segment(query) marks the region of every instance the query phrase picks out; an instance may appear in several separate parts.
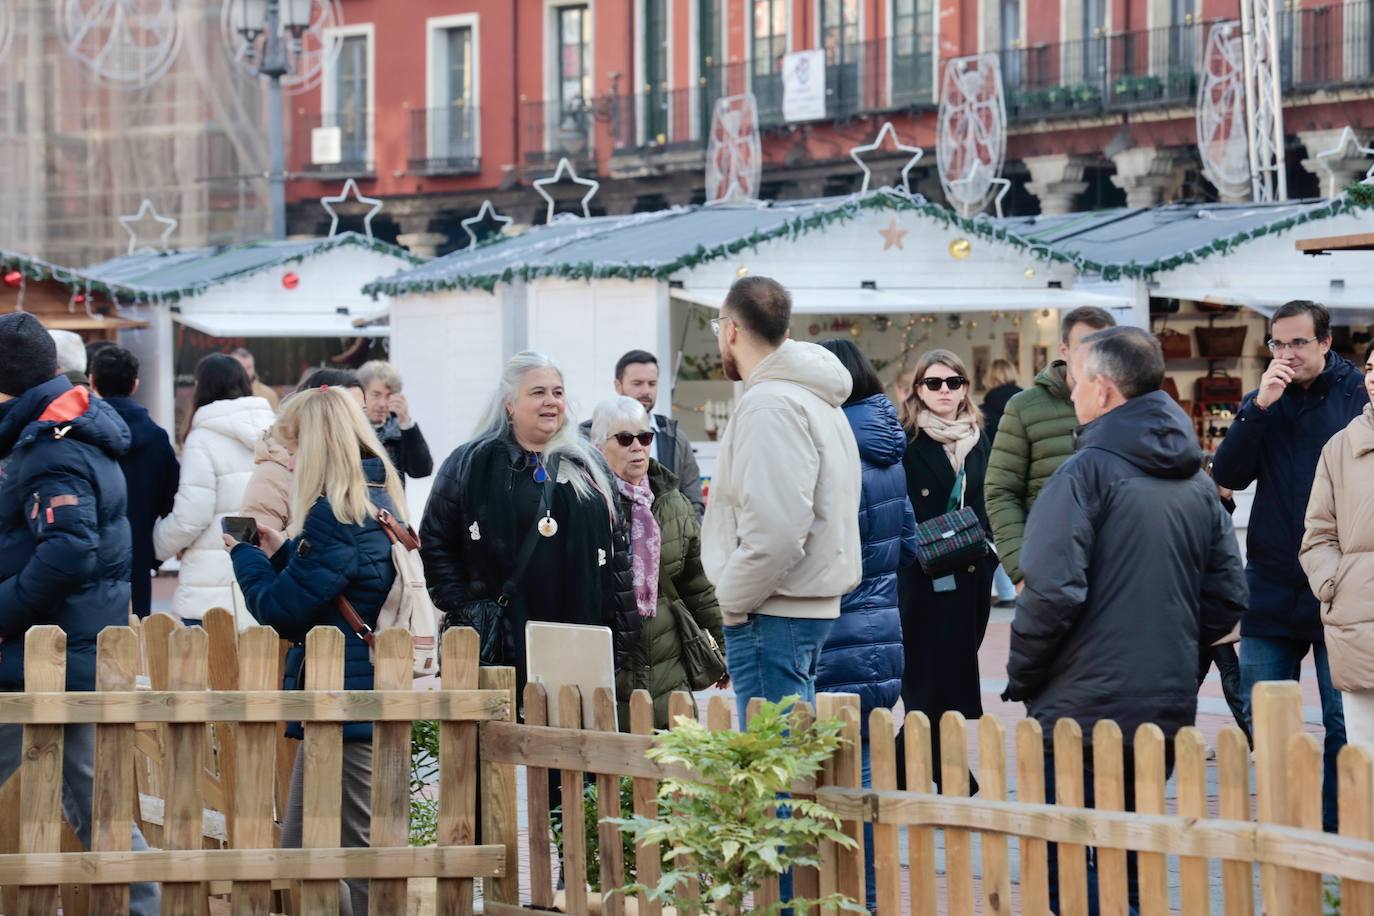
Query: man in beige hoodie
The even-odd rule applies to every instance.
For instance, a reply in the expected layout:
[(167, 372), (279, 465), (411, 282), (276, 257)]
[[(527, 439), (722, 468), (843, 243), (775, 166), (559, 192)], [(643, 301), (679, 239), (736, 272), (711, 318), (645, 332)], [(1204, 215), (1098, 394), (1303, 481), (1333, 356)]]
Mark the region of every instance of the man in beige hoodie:
[(817, 345), (789, 340), (791, 297), (778, 282), (761, 276), (736, 280), (713, 324), (727, 377), (746, 388), (723, 436), (703, 527), (702, 559), (724, 615), (728, 670), (735, 689), (741, 723), (751, 697), (777, 701), (794, 694), (814, 704), (817, 660), (833, 622), (839, 615), (841, 597), (858, 585), (862, 572), (858, 517), (861, 487), (861, 466), (856, 443), (841, 406), (852, 388), (852, 377), (836, 357)]

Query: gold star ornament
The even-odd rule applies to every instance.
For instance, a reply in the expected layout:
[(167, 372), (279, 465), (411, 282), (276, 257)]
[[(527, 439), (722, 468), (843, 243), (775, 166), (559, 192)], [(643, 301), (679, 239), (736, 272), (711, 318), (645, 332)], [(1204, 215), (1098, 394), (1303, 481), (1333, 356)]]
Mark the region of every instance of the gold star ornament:
[(898, 229), (895, 218), (893, 218), (888, 227), (879, 230), (879, 234), (884, 238), (884, 245), (883, 250), (886, 251), (894, 247), (900, 250), (904, 250), (903, 241), (904, 237), (908, 234), (908, 230)]

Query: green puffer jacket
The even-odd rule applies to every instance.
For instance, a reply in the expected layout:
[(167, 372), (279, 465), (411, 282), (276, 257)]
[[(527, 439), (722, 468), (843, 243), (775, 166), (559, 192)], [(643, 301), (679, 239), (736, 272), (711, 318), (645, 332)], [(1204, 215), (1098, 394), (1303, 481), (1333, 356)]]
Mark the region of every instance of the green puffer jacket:
[[(667, 576), (675, 584), (680, 600), (671, 606), (660, 585), (656, 615), (643, 621), (643, 633), (626, 664), (617, 674), (618, 715), (621, 730), (629, 729), (628, 699), (634, 690), (646, 689), (653, 698), (655, 728), (666, 728), (669, 724), (668, 704), (671, 692), (691, 690), (682, 662), (676, 615), (691, 612), (700, 627), (710, 632), (719, 645), (723, 646), (722, 617), (713, 588), (702, 567), (700, 555), (701, 528), (693, 506), (679, 490), (676, 477), (656, 461), (650, 460), (649, 481), (654, 494), (653, 514), (660, 526), (662, 537), (660, 581)], [(630, 519), (630, 502), (621, 496), (621, 508), (625, 518)]]
[(1074, 453), (1074, 431), (1078, 424), (1067, 381), (1067, 364), (1059, 360), (1038, 373), (1034, 386), (1013, 396), (1007, 405), (992, 448), (985, 483), (985, 504), (1001, 563), (1013, 581), (1019, 583), (1023, 577), (1019, 566), (1025, 524), (1033, 503), (1050, 477)]

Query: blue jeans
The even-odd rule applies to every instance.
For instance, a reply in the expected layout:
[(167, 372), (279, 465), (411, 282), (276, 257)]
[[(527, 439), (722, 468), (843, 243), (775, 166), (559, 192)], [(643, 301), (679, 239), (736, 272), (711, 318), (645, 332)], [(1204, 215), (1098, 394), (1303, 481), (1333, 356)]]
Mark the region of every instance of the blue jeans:
[[(865, 883), (866, 905), (870, 912), (877, 909), (873, 829), (872, 822), (865, 822), (863, 828), (865, 863)], [(864, 740), (862, 745), (861, 770), (862, 784), (864, 788), (872, 788), (872, 779), (870, 749), (870, 740)]]
[[(64, 815), (85, 847), (90, 849), (93, 814), (93, 788), (96, 727), (92, 725), (66, 725), (64, 731), (61, 804)], [(22, 725), (0, 725), (0, 783), (20, 768), (22, 748)], [(160, 886), (154, 883), (136, 883), (131, 885), (130, 912), (134, 916), (157, 916), (160, 912)], [(148, 851), (147, 844), (136, 822), (132, 828), (131, 849), (136, 852)]]
[(1301, 662), (1309, 650), (1313, 653), (1325, 732), (1323, 786), (1323, 830), (1336, 832), (1338, 819), (1337, 796), (1337, 759), (1340, 749), (1347, 743), (1341, 695), (1332, 685), (1326, 648), (1323, 642), (1311, 642), (1272, 637), (1242, 636), (1240, 646), (1240, 668), (1246, 719), (1252, 723), (1251, 694), (1255, 684), (1264, 681), (1299, 680)]
[(1016, 600), (1016, 587), (1003, 567), (999, 563), (996, 567), (993, 583), (996, 596), (998, 601), (1006, 602)]

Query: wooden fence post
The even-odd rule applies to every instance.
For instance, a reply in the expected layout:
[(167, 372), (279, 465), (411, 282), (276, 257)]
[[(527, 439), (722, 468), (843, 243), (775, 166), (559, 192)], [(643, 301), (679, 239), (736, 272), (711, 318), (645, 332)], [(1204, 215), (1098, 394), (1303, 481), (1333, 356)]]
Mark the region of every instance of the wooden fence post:
[[(202, 625), (209, 639), (208, 682), (210, 690), (239, 690), (239, 653), (237, 625), (231, 612), (223, 608), (213, 608), (206, 612)], [(211, 788), (217, 793), (218, 799), (206, 793), (213, 806), (221, 811), (225, 819), (226, 836), (230, 847), (237, 847), (235, 828), (235, 794), (237, 787), (237, 753), (235, 733), (239, 726), (229, 723), (214, 723), (209, 732), (213, 737), (213, 750), (217, 767), (217, 778), (211, 781)]]
[[(1094, 726), (1092, 735), (1093, 749), (1094, 807), (1099, 810), (1124, 811), (1126, 778), (1123, 759), (1123, 736), (1118, 724), (1110, 720), (1099, 720)], [(1099, 906), (1103, 916), (1126, 916), (1128, 909), (1127, 856), (1124, 850), (1100, 847), (1095, 850), (1097, 862)]]
[[(547, 768), (528, 766), (526, 770), (531, 896), (533, 905), (547, 910), (554, 907), (554, 898), (550, 835), (550, 794)], [(524, 697), (524, 722), (528, 727), (548, 726), (548, 699), (544, 685), (527, 681)]]
[[(573, 913), (585, 913), (588, 906), (585, 809), (584, 804), (584, 778), (581, 770), (561, 770), (562, 819), (563, 837), (563, 873), (566, 904), (565, 911)], [(579, 689), (571, 685), (563, 685), (560, 690), (559, 703), (559, 726), (566, 729), (580, 729), (582, 725), (582, 703)]]
[[(1288, 798), (1287, 749), (1289, 737), (1302, 731), (1302, 702), (1299, 684), (1293, 681), (1256, 683), (1252, 693), (1252, 725), (1254, 740), (1258, 821), (1266, 823), (1288, 823)], [(1261, 867), (1261, 885), (1265, 913), (1275, 914), (1286, 912), (1291, 870), (1268, 865)]]
[[(844, 727), (841, 734), (845, 741), (836, 755), (836, 785), (846, 788), (858, 789), (862, 787), (862, 748), (861, 709), (859, 697), (854, 694), (834, 694), (835, 712)], [(865, 905), (865, 858), (863, 822), (859, 820), (843, 821), (843, 830), (857, 844), (851, 849), (838, 848), (838, 890), (861, 905)]]
[[(1045, 749), (1042, 729), (1038, 720), (1027, 718), (1018, 722), (1016, 731), (1017, 791), (1018, 801), (1042, 805), (1045, 801), (1045, 782), (1044, 777)], [(1049, 913), (1048, 898), (1047, 843), (1043, 840), (1022, 837), (1020, 844), (1021, 872), (1021, 907), (1026, 916), (1045, 916)]]
[[(235, 732), (237, 772), (241, 779), (234, 794), (235, 824), (234, 847), (246, 849), (272, 849), (275, 845), (273, 810), (273, 797), (276, 743), (280, 725), (273, 723), (240, 723)], [(278, 636), (271, 628), (258, 626), (246, 630), (242, 635), (238, 657), (238, 683), (243, 690), (280, 690), (282, 685), (278, 659)], [(235, 883), (232, 890), (232, 906), (235, 916), (267, 916), (271, 907), (271, 881)]]
[[(1287, 823), (1313, 831), (1322, 831), (1322, 792), (1323, 752), (1321, 743), (1311, 734), (1301, 733), (1290, 736), (1287, 751), (1288, 784), (1287, 789)], [(1322, 874), (1303, 870), (1295, 870), (1290, 873), (1288, 906), (1283, 910), (1287, 916), (1321, 916), (1323, 912)]]
[[(901, 869), (898, 827), (888, 824), (874, 823), (873, 830), (875, 877), (878, 913), (899, 913), (901, 905)], [(895, 791), (897, 786), (897, 779), (893, 720), (890, 710), (876, 707), (870, 714), (868, 730), (872, 789), (876, 791)]]
[[(671, 728), (678, 728), (680, 719), (696, 721), (697, 717), (692, 694), (678, 690), (669, 696), (669, 719)], [(700, 892), (700, 883), (696, 877), (691, 877), (677, 890), (678, 896), (690, 900), (698, 900)], [(691, 875), (693, 864), (690, 859), (680, 860), (675, 861), (675, 867)]]
[[(979, 721), (980, 798), (994, 801), (1005, 801), (1007, 794), (1005, 732), (999, 720), (994, 715), (986, 714)], [(1011, 911), (1009, 853), (1007, 836), (985, 833), (982, 838), (984, 912), (989, 916), (1007, 916)]]
[[(1248, 821), (1252, 819), (1250, 796), (1250, 745), (1243, 731), (1234, 725), (1223, 727), (1217, 738), (1217, 764), (1219, 788), (1219, 813), (1223, 819)], [(1224, 898), (1225, 916), (1253, 916), (1254, 906), (1253, 864), (1248, 862), (1228, 861), (1222, 863)]]
[[(1165, 791), (1166, 749), (1164, 735), (1156, 724), (1147, 723), (1138, 727), (1135, 737), (1135, 811), (1146, 814), (1165, 814)], [(1168, 916), (1168, 891), (1167, 857), (1157, 853), (1140, 853), (1138, 857), (1140, 909), (1142, 916)]]
[[(61, 790), (63, 778), (64, 732), (61, 725), (25, 725), (23, 729), (23, 744), (20, 770), (19, 853), (56, 853), (61, 851)], [(55, 626), (36, 626), (29, 629), (25, 637), (24, 664), (25, 693), (66, 691), (66, 635)], [(20, 887), (18, 894), (18, 911), (21, 916), (49, 916), (58, 910), (58, 886)]]
[[(1354, 839), (1374, 840), (1374, 774), (1371, 770), (1371, 756), (1363, 747), (1348, 743), (1341, 751), (1338, 759), (1339, 813), (1340, 835)], [(1374, 916), (1374, 884), (1343, 879), (1341, 885), (1341, 916)]]
[[(439, 741), (439, 811), (437, 841), (439, 846), (472, 846), (476, 843), (477, 763), (478, 723), (441, 721)], [(446, 630), (441, 643), (441, 688), (447, 690), (477, 690), (479, 678), (479, 639), (475, 629), (463, 627)], [(436, 885), (436, 916), (471, 916), (474, 906), (473, 880), (469, 878), (440, 878)], [(547, 829), (542, 832), (544, 840), (544, 868), (547, 876), (548, 862)], [(532, 820), (531, 838), (536, 834)]]
[[(1195, 727), (1184, 727), (1175, 736), (1175, 756), (1178, 800), (1177, 806), (1179, 815), (1205, 820), (1208, 816), (1208, 800), (1205, 740)], [(1208, 862), (1205, 858), (1183, 857), (1180, 861), (1182, 910), (1190, 915), (1209, 916), (1210, 904)]]
[[(722, 696), (711, 697), (708, 703), (706, 713), (706, 726), (709, 731), (716, 732), (722, 732), (731, 731), (733, 727), (733, 714), (728, 701)], [(723, 916), (738, 916), (737, 912), (726, 906), (717, 903), (717, 908)]]
[[(302, 848), (335, 848), (341, 845), (343, 725), (338, 723), (306, 722), (300, 754), (302, 763)], [(316, 626), (306, 636), (305, 685), (306, 690), (341, 690), (345, 681), (344, 634), (336, 627)], [(300, 887), (302, 909), (305, 914), (337, 913), (340, 908), (340, 884), (337, 880), (303, 881)], [(374, 749), (372, 814), (375, 825), (379, 810), (377, 795), (388, 788), (378, 784), (386, 780), (395, 780), (397, 774), (387, 769), (382, 759), (386, 751), (378, 747), (386, 736), (376, 736), (379, 723), (374, 726)], [(396, 845), (381, 841), (374, 826), (371, 840), (374, 845)], [(370, 891), (370, 905), (376, 908), (376, 886)], [(383, 667), (380, 643), (377, 652), (377, 668)]]
[[(482, 818), (483, 843), (503, 846), (506, 851), (506, 877), (484, 879), (484, 898), (490, 901), (515, 905), (519, 903), (519, 852), (518, 847), (516, 773), (513, 765), (487, 763), (481, 766)], [(484, 667), (479, 670), (479, 688), (505, 691), (508, 696), (509, 709), (507, 721), (515, 722), (518, 706), (515, 669), (507, 667)]]
[[(818, 893), (820, 897), (827, 897), (840, 892), (840, 862), (837, 844), (828, 840), (823, 840), (818, 843), (817, 853), (819, 884)], [(816, 778), (817, 789), (839, 785), (838, 753), (826, 758)], [(816, 720), (821, 721), (831, 721), (839, 718), (836, 695), (823, 693), (816, 696)], [(832, 908), (820, 910), (824, 914), (830, 914), (836, 911)]]
[[(972, 835), (966, 830), (946, 828), (945, 832), (948, 908), (950, 916), (973, 916), (974, 912)], [(942, 779), (941, 794), (948, 797), (968, 797), (970, 792), (966, 721), (962, 714), (955, 711), (946, 711), (941, 718), (940, 727), (941, 758), (940, 763)]]
[[(817, 899), (820, 895), (820, 876), (818, 868), (809, 866), (798, 866), (792, 870), (792, 893), (794, 898), (809, 899)], [(795, 704), (794, 713), (801, 728), (809, 729), (815, 722), (814, 710), (809, 703), (802, 701)], [(780, 882), (771, 880), (765, 883), (765, 895), (777, 894), (780, 898)], [(762, 698), (752, 698), (746, 708), (751, 719), (763, 702)], [(741, 723), (741, 729), (746, 724)]]
[[(636, 866), (638, 882), (647, 887), (656, 887), (661, 877), (661, 850), (659, 844), (643, 843), (636, 846)], [(654, 730), (654, 716), (652, 699), (648, 692), (641, 689), (633, 692), (630, 699), (631, 733), (638, 735), (652, 735)], [(658, 820), (657, 783), (653, 779), (636, 778), (633, 782), (634, 813), (638, 816)], [(656, 902), (649, 900), (646, 894), (640, 893), (638, 899), (639, 912), (645, 916), (661, 916), (662, 907)]]
[[(1054, 739), (1055, 806), (1084, 808), (1085, 799), (1083, 765), (1084, 755), (1083, 737), (1080, 726), (1073, 719), (1061, 719), (1055, 724)], [(1083, 845), (1057, 843), (1059, 888), (1059, 916), (1088, 916), (1088, 907), (1086, 876), (1086, 851)]]
[[(910, 871), (909, 880), (912, 911), (916, 916), (936, 916), (937, 910), (935, 832), (933, 828), (915, 827), (908, 830)], [(934, 768), (932, 760), (931, 725), (927, 716), (921, 711), (911, 711), (906, 714), (903, 731), (905, 766), (905, 783), (907, 791), (928, 794), (932, 792)]]
[[(163, 832), (165, 849), (195, 850), (203, 847), (203, 825), (202, 776), (205, 766), (206, 739), (204, 722), (168, 725), (167, 756), (162, 780), (167, 789)], [(174, 691), (205, 691), (207, 681), (207, 636), (203, 629), (181, 627), (173, 630), (167, 640), (168, 674), (167, 688)], [(200, 883), (164, 883), (162, 890), (162, 913), (176, 915), (200, 913), (204, 905), (208, 886)]]
[[(135, 728), (132, 724), (96, 725), (91, 851), (130, 851), (133, 820), (134, 752)], [(129, 627), (109, 627), (97, 636), (96, 691), (134, 691), (139, 660), (137, 637)], [(93, 885), (91, 891), (91, 904), (95, 914), (129, 912), (129, 885)]]
[[(373, 723), (373, 770), (370, 844), (375, 847), (409, 846), (412, 722)], [(376, 633), (374, 683), (377, 690), (408, 690), (413, 688), (413, 640), (406, 630), (392, 629)], [(408, 883), (405, 879), (374, 880), (369, 882), (369, 913), (379, 916), (404, 916), (407, 907)]]
[[(620, 830), (616, 825), (604, 823), (607, 818), (620, 818), (620, 776), (597, 773), (595, 778), (597, 787), (598, 836), (600, 849), (600, 888), (603, 913), (607, 916), (624, 916), (624, 895), (612, 892), (624, 885), (624, 856)], [(614, 693), (606, 688), (596, 688), (593, 697), (594, 725), (597, 730), (614, 734), (616, 730), (616, 702)]]

